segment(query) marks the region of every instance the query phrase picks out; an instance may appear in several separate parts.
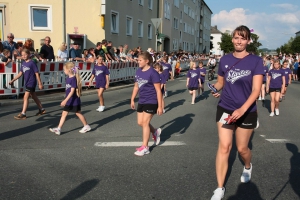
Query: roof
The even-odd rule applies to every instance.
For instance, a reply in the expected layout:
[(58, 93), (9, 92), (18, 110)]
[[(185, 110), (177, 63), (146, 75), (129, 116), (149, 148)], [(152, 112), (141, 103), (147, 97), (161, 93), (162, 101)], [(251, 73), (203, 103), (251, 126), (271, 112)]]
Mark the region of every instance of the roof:
[(300, 32), (300, 31), (299, 31), (294, 34), (299, 34)]
[(213, 26), (211, 26), (211, 34), (222, 34), (222, 32), (217, 29), (217, 25)]
[(212, 15), (213, 13), (209, 7), (204, 0), (202, 0), (202, 1), (209, 10), (211, 13)]

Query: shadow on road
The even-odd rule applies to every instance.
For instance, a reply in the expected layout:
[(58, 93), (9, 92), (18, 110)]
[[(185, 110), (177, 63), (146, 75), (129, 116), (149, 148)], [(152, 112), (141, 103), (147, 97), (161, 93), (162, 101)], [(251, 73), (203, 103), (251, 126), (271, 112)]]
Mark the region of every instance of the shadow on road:
[(263, 200), (257, 187), (253, 182), (251, 182), (244, 184), (242, 183), (239, 185), (235, 195), (229, 197), (228, 200)]
[(173, 96), (177, 94), (180, 94), (185, 92), (186, 91), (188, 90), (186, 89), (179, 89), (181, 90), (172, 91), (168, 91), (168, 97)]
[(73, 200), (78, 199), (83, 196), (94, 188), (100, 181), (97, 179), (91, 179), (93, 180), (89, 180), (82, 183), (78, 186), (66, 194), (61, 200)]
[(166, 106), (165, 105), (165, 110), (168, 111), (172, 110), (172, 109), (177, 107), (183, 105), (185, 101), (185, 99), (182, 99), (171, 103)]

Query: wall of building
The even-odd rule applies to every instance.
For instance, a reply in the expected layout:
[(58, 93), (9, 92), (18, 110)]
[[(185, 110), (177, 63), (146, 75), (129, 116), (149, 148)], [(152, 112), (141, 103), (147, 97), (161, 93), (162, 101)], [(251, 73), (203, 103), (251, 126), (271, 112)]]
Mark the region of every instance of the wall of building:
[(217, 55), (222, 55), (222, 50), (221, 52), (220, 45), (217, 43), (221, 42), (221, 40), (222, 34), (218, 33), (219, 34), (211, 34), (211, 35), (213, 38), (212, 42), (213, 44), (213, 49), (211, 51), (212, 54)]

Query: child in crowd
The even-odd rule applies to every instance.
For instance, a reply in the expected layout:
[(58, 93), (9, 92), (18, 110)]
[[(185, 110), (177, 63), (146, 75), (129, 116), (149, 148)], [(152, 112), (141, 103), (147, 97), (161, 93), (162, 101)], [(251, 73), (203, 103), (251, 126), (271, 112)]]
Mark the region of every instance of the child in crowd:
[(135, 83), (132, 94), (131, 99), (131, 108), (135, 110), (135, 104), (134, 100), (139, 92), (139, 100), (137, 108), (137, 119), (138, 125), (142, 126), (143, 134), (143, 139), (142, 146), (136, 149), (134, 154), (138, 156), (142, 156), (150, 153), (148, 145), (150, 133), (154, 133), (154, 139), (157, 145), (159, 144), (160, 140), (161, 129), (159, 128), (155, 130), (153, 126), (149, 123), (154, 115), (155, 114), (162, 115), (162, 98), (160, 80), (160, 75), (149, 65), (152, 65), (152, 59), (151, 55), (147, 52), (142, 52), (138, 57), (139, 69), (137, 69), (135, 77)]
[(44, 88), (43, 87), (39, 74), (37, 66), (30, 58), (30, 51), (26, 49), (25, 49), (23, 50), (22, 51), (22, 59), (24, 60), (22, 63), (19, 74), (10, 81), (9, 83), (11, 86), (15, 80), (19, 79), (23, 74), (24, 76), (24, 85), (26, 89), (25, 92), (23, 99), (24, 99), (23, 108), (21, 113), (13, 117), (18, 120), (25, 119), (26, 119), (26, 112), (28, 105), (29, 101), (28, 103), (29, 96), (31, 96), (37, 105), (39, 109), (38, 114), (37, 112), (36, 116), (45, 114), (46, 112), (37, 96), (36, 97), (35, 89), (38, 81), (38, 86), (40, 90)]
[(96, 109), (96, 111), (101, 112), (105, 110), (103, 94), (104, 90), (109, 88), (109, 75), (110, 73), (108, 69), (104, 64), (103, 56), (99, 55), (97, 57), (97, 65), (96, 63), (92, 72), (92, 75), (90, 79), (89, 88), (92, 84), (92, 82), (95, 77), (96, 83), (96, 87), (98, 90), (98, 94), (100, 106)]
[(66, 62), (64, 66), (64, 72), (67, 76), (66, 81), (66, 97), (60, 104), (63, 108), (64, 106), (61, 118), (59, 124), (57, 128), (51, 128), (49, 129), (50, 131), (56, 133), (54, 134), (60, 135), (61, 133), (61, 129), (65, 121), (67, 116), (70, 111), (74, 111), (84, 126), (79, 132), (81, 133), (85, 133), (91, 130), (91, 128), (87, 123), (85, 117), (82, 115), (81, 110), (81, 103), (80, 99), (81, 93), (81, 80), (78, 67), (75, 67), (74, 63), (70, 62)]
[(284, 61), (283, 64), (282, 69), (284, 72), (285, 79), (285, 83), (284, 92), (281, 94), (280, 101), (282, 101), (282, 99), (285, 99), (285, 93), (286, 95), (288, 85), (291, 84), (292, 73), (290, 69), (291, 68), (288, 68), (289, 63), (288, 61)]
[[(163, 73), (165, 77), (166, 83), (171, 75), (171, 77), (172, 81), (173, 79), (172, 68), (171, 64), (170, 64), (166, 61), (168, 61), (168, 56), (164, 56), (162, 59), (162, 62), (160, 63), (163, 67)], [(166, 84), (164, 84), (164, 90), (165, 92), (164, 97), (167, 97), (168, 96), (167, 87), (166, 89)]]
[(267, 93), (270, 93), (271, 99), (271, 111), (270, 116), (273, 117), (274, 115), (274, 109), (275, 111), (275, 115), (279, 116), (279, 101), (281, 93), (285, 92), (284, 91), (285, 85), (286, 84), (285, 81), (284, 71), (280, 68), (280, 60), (274, 60), (273, 65), (273, 69), (270, 70), (268, 74), (268, 76), (266, 90)]
[(186, 85), (189, 91), (189, 92), (192, 96), (192, 100), (191, 104), (194, 104), (195, 102), (196, 94), (196, 90), (197, 92), (198, 88), (202, 86), (201, 83), (199, 70), (196, 67), (196, 63), (192, 61), (191, 63), (190, 61), (190, 68), (188, 72), (187, 73), (187, 80)]
[[(164, 86), (166, 83), (165, 77), (163, 73), (163, 68), (161, 64), (159, 63), (155, 63), (153, 66), (154, 69), (159, 73), (160, 77), (161, 88), (162, 96), (164, 93)], [(162, 103), (163, 113), (165, 113), (165, 109), (164, 108), (165, 104), (164, 103), (164, 99), (162, 99)]]
[(258, 100), (262, 100), (262, 105), (264, 108), (265, 104), (265, 98), (266, 82), (268, 77), (268, 73), (269, 69), (267, 65), (267, 62), (265, 61), (263, 61), (264, 74), (263, 75), (263, 81), (260, 93)]
[[(200, 75), (201, 85), (198, 89), (198, 97), (202, 96), (204, 91), (204, 86), (206, 73), (206, 69), (203, 67), (203, 63), (201, 60), (199, 63), (199, 68), (198, 68)], [(201, 96), (200, 93), (200, 88), (201, 90)]]
[[(1, 54), (0, 53), (0, 58), (3, 63), (4, 63), (4, 67), (7, 66), (8, 63), (11, 62), (10, 55), (10, 51), (6, 49), (5, 48)], [(4, 73), (3, 78), (3, 88), (6, 89), (7, 89), (6, 76)]]

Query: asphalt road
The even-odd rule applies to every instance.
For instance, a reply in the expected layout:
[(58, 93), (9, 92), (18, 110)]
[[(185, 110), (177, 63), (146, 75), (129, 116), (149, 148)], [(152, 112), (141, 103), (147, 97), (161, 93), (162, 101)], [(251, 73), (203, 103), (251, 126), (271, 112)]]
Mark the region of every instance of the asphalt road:
[[(91, 132), (84, 134), (78, 132), (83, 126), (74, 114), (70, 113), (62, 130), (62, 135), (58, 136), (48, 131), (48, 128), (57, 126), (61, 113), (60, 100), (55, 100), (43, 102), (48, 114), (38, 117), (34, 116), (37, 110), (36, 106), (32, 102), (27, 113), (28, 118), (19, 122), (12, 117), (20, 112), (22, 104), (0, 107), (0, 175), (0, 199), (34, 200), (39, 199), (129, 199), (183, 200), (190, 199), (209, 199), (217, 185), (215, 175), (215, 157), (218, 140), (215, 119), (216, 108), (218, 101), (205, 91), (205, 97), (198, 99), (195, 105), (191, 105), (191, 97), (185, 87), (185, 78), (182, 77), (168, 83), (169, 97), (165, 98), (166, 106), (166, 113), (161, 116), (155, 116), (152, 121), (153, 126), (162, 128), (162, 141), (160, 146), (152, 146), (150, 154), (142, 157), (134, 156), (135, 142), (139, 145), (142, 140), (141, 129), (136, 122), (136, 112), (130, 109), (130, 100), (132, 88), (110, 91), (105, 92), (106, 111), (100, 113), (95, 111), (98, 106), (98, 100), (95, 94), (82, 97), (82, 110), (92, 128)], [(269, 95), (266, 100), (267, 108), (263, 108), (259, 102), (259, 111), (260, 127), (254, 131), (250, 146), (253, 153), (253, 171), (251, 183), (245, 184), (240, 184), (240, 177), (243, 166), (234, 147), (231, 152), (225, 199), (248, 199), (252, 200), (269, 199), (287, 200), (300, 199), (300, 155), (299, 150), (300, 144), (299, 133), (300, 123), (299, 112), (300, 82), (296, 82), (289, 86), (287, 97), (280, 105), (280, 116), (269, 118)], [(117, 145), (105, 148), (104, 145)]]

